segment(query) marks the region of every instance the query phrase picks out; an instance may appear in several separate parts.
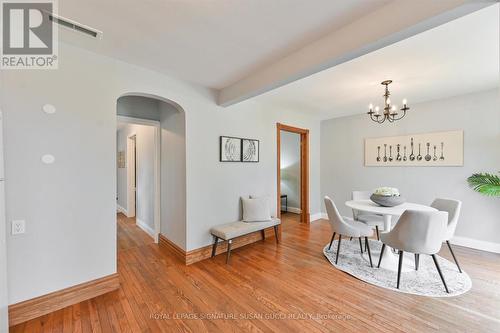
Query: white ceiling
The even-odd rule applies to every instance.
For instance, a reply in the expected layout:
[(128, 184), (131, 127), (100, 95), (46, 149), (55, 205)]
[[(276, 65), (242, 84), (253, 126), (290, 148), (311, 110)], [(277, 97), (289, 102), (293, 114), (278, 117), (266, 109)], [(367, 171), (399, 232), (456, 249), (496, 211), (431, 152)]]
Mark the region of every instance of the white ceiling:
[(59, 15), (103, 31), (103, 39), (98, 41), (64, 29), (59, 29), (62, 40), (115, 58), (209, 87), (219, 89), (227, 86), (241, 79), (257, 69), (274, 61), (336, 29), (386, 4), (388, 0), (201, 0), (65, 0), (59, 2)]
[(363, 56), (274, 90), (255, 98), (261, 102), (286, 108), (302, 109), (316, 114), (324, 119), (366, 112), (369, 103), (382, 105), (383, 86), (379, 83), (387, 78), (395, 81), (390, 85), (392, 103), (400, 104), (403, 98), (407, 98), (411, 107), (412, 103), (421, 102), (484, 90), (499, 86), (499, 5), (496, 4), (455, 20), (443, 25)]

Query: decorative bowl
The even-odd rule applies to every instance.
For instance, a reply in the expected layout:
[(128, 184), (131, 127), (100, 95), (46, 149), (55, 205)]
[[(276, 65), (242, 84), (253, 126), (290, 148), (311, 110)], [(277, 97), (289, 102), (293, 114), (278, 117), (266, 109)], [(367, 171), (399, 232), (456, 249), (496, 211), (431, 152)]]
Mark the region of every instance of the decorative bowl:
[(405, 203), (405, 199), (401, 196), (385, 196), (376, 194), (372, 194), (370, 197), (371, 201), (372, 201), (377, 204), (384, 207), (392, 207), (400, 205), (404, 203)]

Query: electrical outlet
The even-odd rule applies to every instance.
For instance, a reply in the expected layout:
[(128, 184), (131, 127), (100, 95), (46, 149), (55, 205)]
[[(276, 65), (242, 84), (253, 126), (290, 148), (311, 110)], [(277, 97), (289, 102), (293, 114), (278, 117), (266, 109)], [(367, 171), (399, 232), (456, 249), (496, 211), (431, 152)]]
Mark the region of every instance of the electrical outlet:
[(12, 222), (12, 235), (22, 234), (25, 233), (25, 221), (23, 220), (15, 220), (13, 221)]

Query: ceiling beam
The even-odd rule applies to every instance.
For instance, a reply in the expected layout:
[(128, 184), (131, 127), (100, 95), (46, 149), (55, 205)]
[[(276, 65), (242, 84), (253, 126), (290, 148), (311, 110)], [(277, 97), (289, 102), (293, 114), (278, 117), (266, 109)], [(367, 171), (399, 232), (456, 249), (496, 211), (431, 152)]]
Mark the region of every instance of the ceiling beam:
[(229, 106), (264, 93), (281, 86), (361, 56), (445, 23), (495, 3), (495, 0), (480, 1), (460, 0), (422, 0), (414, 1), (396, 0), (327, 35), (275, 62), (261, 69), (233, 84), (220, 90), (218, 97), (218, 105)]

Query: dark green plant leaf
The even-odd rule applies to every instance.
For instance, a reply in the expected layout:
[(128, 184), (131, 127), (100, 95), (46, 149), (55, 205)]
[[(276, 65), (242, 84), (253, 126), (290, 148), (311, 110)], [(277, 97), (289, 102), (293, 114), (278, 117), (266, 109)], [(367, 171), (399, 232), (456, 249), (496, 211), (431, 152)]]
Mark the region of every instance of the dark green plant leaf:
[(486, 173), (475, 173), (467, 179), (469, 186), (478, 192), (484, 195), (491, 196), (500, 197), (500, 179), (497, 175)]

